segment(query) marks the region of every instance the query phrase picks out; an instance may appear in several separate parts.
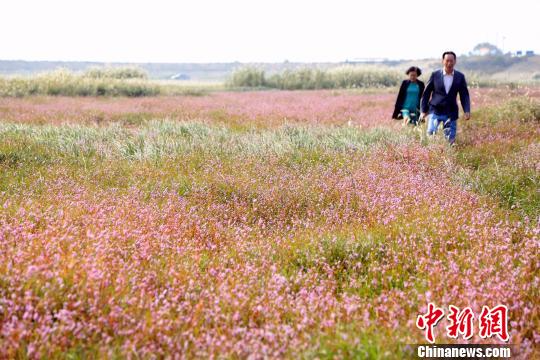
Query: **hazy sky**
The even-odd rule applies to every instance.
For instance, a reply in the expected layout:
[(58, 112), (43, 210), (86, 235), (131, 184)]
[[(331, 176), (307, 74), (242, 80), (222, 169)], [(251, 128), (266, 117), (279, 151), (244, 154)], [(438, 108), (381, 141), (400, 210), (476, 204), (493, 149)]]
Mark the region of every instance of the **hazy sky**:
[(132, 62), (218, 62), (239, 61), (243, 62), (320, 61), (341, 61), (348, 59), (372, 57), (398, 59), (437, 57), (445, 50), (452, 49), (459, 54), (469, 52), (478, 42), (489, 41), (507, 50), (533, 50), (540, 54), (540, 0), (517, 0), (498, 2), (467, 0), (445, 1), (430, 0), (414, 1), (390, 1), (386, 0), (358, 1), (226, 0), (170, 1), (166, 0), (136, 1), (95, 0), (91, 1), (65, 0), (2, 0), (0, 24), (0, 59), (121, 61)]

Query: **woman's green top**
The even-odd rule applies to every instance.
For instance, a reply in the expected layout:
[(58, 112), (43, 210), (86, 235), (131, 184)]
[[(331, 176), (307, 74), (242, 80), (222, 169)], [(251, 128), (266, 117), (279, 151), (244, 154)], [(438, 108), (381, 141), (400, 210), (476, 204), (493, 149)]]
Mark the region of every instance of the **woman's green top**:
[(419, 94), (419, 86), (417, 83), (411, 82), (408, 87), (406, 93), (406, 97), (403, 105), (403, 109), (406, 109), (412, 111), (416, 111), (418, 106)]

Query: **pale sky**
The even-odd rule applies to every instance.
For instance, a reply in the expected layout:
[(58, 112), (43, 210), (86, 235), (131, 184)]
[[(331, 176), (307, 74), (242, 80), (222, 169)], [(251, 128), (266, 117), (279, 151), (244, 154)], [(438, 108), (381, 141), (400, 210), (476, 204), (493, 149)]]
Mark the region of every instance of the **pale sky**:
[(444, 1), (431, 0), (411, 1), (390, 1), (386, 0), (360, 1), (335, 0), (331, 1), (255, 0), (221, 0), (174, 1), (170, 0), (130, 1), (98, 0), (89, 1), (69, 0), (3, 0), (0, 4), (0, 59), (126, 62), (280, 62), (286, 60), (308, 62), (330, 61), (334, 62), (362, 58), (410, 59), (440, 56), (443, 51), (450, 49), (459, 54), (468, 53), (477, 43), (486, 41), (496, 44), (505, 51), (530, 50), (540, 53), (540, 0), (515, 0), (502, 2), (466, 0)]

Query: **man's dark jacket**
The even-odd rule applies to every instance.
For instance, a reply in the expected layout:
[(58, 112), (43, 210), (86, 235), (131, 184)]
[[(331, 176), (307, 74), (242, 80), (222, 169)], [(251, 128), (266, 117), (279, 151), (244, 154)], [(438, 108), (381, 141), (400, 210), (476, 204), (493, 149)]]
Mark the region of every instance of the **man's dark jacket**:
[(448, 94), (446, 92), (443, 77), (443, 70), (441, 69), (433, 72), (426, 86), (421, 103), (421, 108), (423, 113), (434, 113), (438, 115), (448, 115), (453, 120), (458, 119), (459, 111), (457, 101), (457, 94), (459, 93), (461, 102), (464, 112), (470, 112), (470, 99), (465, 76), (460, 72), (454, 69), (454, 75), (452, 84)]
[[(407, 89), (411, 81), (409, 80), (404, 80), (401, 85), (395, 105), (394, 111), (392, 117), (394, 119), (398, 119), (398, 117), (405, 101), (407, 93)], [(420, 109), (420, 100), (422, 97), (425, 87), (424, 83), (417, 79), (417, 83), (419, 86), (419, 94), (417, 108)]]

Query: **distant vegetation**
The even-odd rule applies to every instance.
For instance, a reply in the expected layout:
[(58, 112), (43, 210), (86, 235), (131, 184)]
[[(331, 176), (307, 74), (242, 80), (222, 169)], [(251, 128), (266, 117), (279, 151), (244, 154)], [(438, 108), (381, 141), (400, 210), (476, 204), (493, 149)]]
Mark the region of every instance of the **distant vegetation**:
[[(86, 73), (100, 78), (109, 77), (120, 79), (140, 79), (146, 77), (151, 80), (176, 80), (179, 84), (187, 79), (198, 82), (202, 81), (223, 82), (231, 78), (234, 71), (244, 66), (264, 71), (265, 81), (270, 82), (270, 78), (275, 74), (306, 74), (305, 68), (312, 69), (309, 75), (317, 75), (319, 71), (327, 72), (338, 67), (348, 67), (368, 69), (383, 69), (387, 71), (395, 71), (402, 75), (407, 68), (413, 65), (421, 67), (426, 75), (432, 70), (440, 67), (440, 60), (438, 56), (436, 58), (426, 59), (392, 60), (365, 60), (359, 61), (327, 62), (305, 63), (287, 61), (271, 63), (241, 63), (237, 62), (217, 63), (131, 63), (121, 62), (108, 64), (100, 62), (27, 61), (15, 60), (0, 60), (0, 75), (5, 76), (34, 76), (41, 73), (55, 71), (60, 68), (67, 69), (76, 73)], [(525, 82), (537, 82), (536, 74), (540, 73), (540, 56), (523, 54), (519, 56), (517, 52), (505, 53), (494, 45), (486, 43), (480, 43), (467, 54), (458, 54), (458, 69), (466, 72), (469, 77), (472, 72), (487, 80)], [(133, 71), (120, 71), (119, 75), (117, 69), (140, 69)]]
[[(121, 64), (107, 65), (100, 63), (64, 63), (71, 67), (42, 72), (61, 63), (47, 62), (0, 61), (0, 93), (0, 97), (19, 97), (36, 95), (59, 96), (126, 96), (131, 97), (165, 95), (201, 95), (209, 91), (221, 90), (226, 87), (233, 90), (244, 89), (271, 89), (294, 90), (329, 89), (357, 89), (395, 87), (406, 77), (405, 71), (410, 65), (420, 66), (425, 74), (440, 67), (440, 59), (413, 60), (375, 63), (286, 63), (260, 64), (254, 63), (241, 67), (240, 63), (200, 64)], [(502, 84), (514, 86), (521, 84), (538, 85), (540, 80), (540, 56), (514, 56), (510, 54), (504, 54), (484, 44), (479, 44), (474, 53), (458, 56), (458, 69), (466, 73), (468, 83), (472, 87), (494, 87)], [(188, 81), (164, 80), (180, 73), (193, 80)], [(479, 54), (485, 48), (492, 52), (486, 55)], [(427, 75), (421, 79), (427, 82)], [(209, 79), (214, 82), (204, 82)]]
[(233, 72), (227, 83), (228, 87), (233, 88), (241, 88), (245, 87), (254, 88), (271, 88), (287, 90), (312, 89), (360, 88), (377, 87), (386, 87), (398, 85), (403, 78), (397, 71), (386, 69), (370, 68), (351, 66), (341, 66), (326, 70), (310, 68), (305, 68), (293, 70), (286, 70), (280, 73), (269, 76), (267, 76), (263, 70), (253, 67), (249, 67), (241, 68)]
[(64, 69), (32, 76), (0, 77), (0, 97), (20, 97), (36, 95), (59, 96), (123, 96), (132, 97), (166, 95), (202, 95), (205, 91), (204, 87), (200, 86), (158, 83), (148, 80), (148, 75), (143, 69), (128, 67), (126, 68), (92, 68), (82, 73), (77, 73)]
[(492, 74), (503, 71), (516, 64), (526, 62), (528, 59), (524, 57), (514, 57), (507, 55), (487, 55), (483, 56), (470, 56), (459, 58), (459, 66), (464, 70), (472, 71), (484, 74)]
[(107, 68), (99, 67), (94, 67), (89, 69), (84, 73), (83, 77), (96, 78), (101, 79), (101, 78), (124, 79), (148, 79), (148, 74), (145, 70), (135, 67), (111, 67)]
[(109, 69), (105, 68), (101, 69), (95, 68), (81, 74), (77, 74), (64, 69), (38, 75), (34, 77), (22, 77), (0, 78), (0, 96), (5, 97), (19, 97), (31, 95), (43, 95), (86, 96), (149, 96), (161, 93), (158, 85), (145, 81), (146, 75), (142, 70), (138, 70), (125, 68)]

